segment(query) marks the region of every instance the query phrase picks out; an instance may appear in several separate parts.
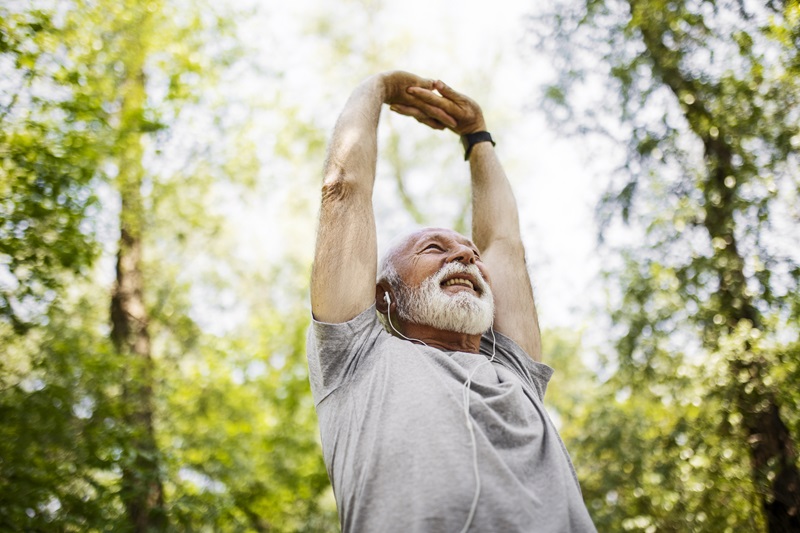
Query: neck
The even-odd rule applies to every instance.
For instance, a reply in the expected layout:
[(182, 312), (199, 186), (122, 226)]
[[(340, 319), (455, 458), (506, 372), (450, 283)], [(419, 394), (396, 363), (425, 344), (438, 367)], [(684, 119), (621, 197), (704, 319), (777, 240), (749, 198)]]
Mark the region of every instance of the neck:
[(427, 345), (445, 351), (457, 351), (469, 353), (479, 353), (481, 335), (471, 335), (443, 330), (424, 325), (412, 323), (400, 323), (398, 326), (403, 335), (411, 339), (423, 342)]

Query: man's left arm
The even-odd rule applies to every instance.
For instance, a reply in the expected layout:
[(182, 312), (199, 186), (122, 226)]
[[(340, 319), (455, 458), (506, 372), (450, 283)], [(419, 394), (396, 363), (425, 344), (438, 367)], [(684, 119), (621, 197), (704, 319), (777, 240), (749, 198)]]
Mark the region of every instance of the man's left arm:
[(480, 250), (491, 275), (496, 307), (494, 324), (495, 330), (507, 335), (520, 345), (534, 360), (541, 361), (541, 344), (539, 324), (520, 231), (517, 205), (509, 182), (491, 143), (483, 142), (473, 146), (469, 159), (472, 181), (473, 208), (472, 239)]
[[(517, 206), (510, 184), (491, 143), (481, 142), (473, 146), (469, 155), (469, 160), (472, 182), (472, 204), (473, 210), (472, 239), (481, 251), (481, 258), (488, 268), (491, 277), (496, 309), (493, 329), (513, 339), (536, 361), (541, 361), (541, 342), (539, 324), (521, 236)], [(446, 126), (460, 136), (487, 130), (481, 109), (475, 101), (455, 91), (442, 82), (437, 80), (434, 88), (441, 94), (419, 87), (412, 87), (407, 90), (417, 98), (416, 106), (392, 106), (393, 110), (413, 117), (422, 122), (442, 109), (457, 122), (456, 127)]]

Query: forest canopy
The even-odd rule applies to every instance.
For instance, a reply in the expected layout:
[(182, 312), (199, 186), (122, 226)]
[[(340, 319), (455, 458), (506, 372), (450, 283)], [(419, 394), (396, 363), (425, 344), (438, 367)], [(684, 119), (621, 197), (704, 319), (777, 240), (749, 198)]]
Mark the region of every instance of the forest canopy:
[[(347, 92), (364, 76), (408, 60), (409, 38), (384, 31), (389, 5), (365, 0), (319, 9), (289, 24), (297, 41), (281, 39), (272, 7), (180, 0), (44, 0), (0, 5), (0, 488), (0, 529), (13, 531), (336, 531), (337, 512), (322, 458), (305, 357), (310, 261), (326, 138)], [(613, 170), (594, 178), (604, 189), (595, 209), (604, 271), (594, 285), (607, 296), (605, 306), (582, 320), (601, 325), (603, 339), (584, 341), (582, 324), (544, 330), (544, 361), (557, 370), (545, 400), (575, 465), (590, 513), (600, 531), (792, 531), (800, 529), (800, 483), (797, 448), (800, 431), (800, 231), (800, 5), (795, 1), (557, 0), (518, 17), (526, 75), (552, 74), (512, 110), (486, 111), (500, 150), (511, 122), (534, 121), (532, 108), (542, 107), (552, 128), (569, 139), (576, 152), (620, 154)], [(376, 203), (380, 236), (399, 226), (431, 224), (468, 228), (470, 200), (458, 142), (448, 138), (409, 134), (400, 121), (383, 123)], [(486, 55), (479, 70), (470, 70), (456, 37), (448, 47), (425, 47), (433, 68), (460, 70), (480, 101), (504, 101), (506, 86), (494, 80), (503, 54)], [(288, 82), (297, 52), (308, 49), (316, 60), (312, 92), (300, 94)], [(522, 213), (535, 210), (539, 170), (526, 168), (513, 179)], [(530, 225), (531, 244), (547, 229)], [(532, 277), (548, 265), (533, 258)], [(523, 139), (520, 146), (530, 151), (537, 139)]]

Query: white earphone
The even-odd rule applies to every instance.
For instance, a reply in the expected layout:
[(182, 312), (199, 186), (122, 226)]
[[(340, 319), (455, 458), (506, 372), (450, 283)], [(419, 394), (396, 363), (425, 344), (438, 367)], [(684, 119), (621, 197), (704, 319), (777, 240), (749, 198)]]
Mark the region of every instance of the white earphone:
[[(464, 410), (466, 425), (470, 435), (473, 453), (473, 470), (476, 482), (475, 492), (468, 516), (466, 521), (460, 533), (466, 533), (469, 529), (471, 525), (476, 511), (481, 489), (481, 483), (478, 465), (477, 450), (477, 445), (474, 430), (469, 411), (469, 394), (472, 378), (480, 367), (487, 363), (491, 364), (495, 360), (496, 340), (493, 327), (489, 327), (492, 335), (492, 353), (490, 358), (477, 365), (468, 376), (463, 386), (463, 392)], [(407, 337), (398, 331), (391, 322), (391, 298), (388, 291), (386, 291), (383, 298), (388, 306), (387, 312), (389, 324), (394, 331), (403, 338), (412, 342), (417, 342), (427, 347), (428, 345), (420, 340)]]
[(402, 338), (412, 342), (417, 342), (427, 347), (428, 345), (422, 341), (417, 339), (413, 339), (406, 336), (399, 332), (395, 327), (392, 322), (391, 315), (391, 298), (387, 290), (384, 294), (384, 301), (388, 304), (387, 313), (388, 321), (391, 328), (393, 330)]

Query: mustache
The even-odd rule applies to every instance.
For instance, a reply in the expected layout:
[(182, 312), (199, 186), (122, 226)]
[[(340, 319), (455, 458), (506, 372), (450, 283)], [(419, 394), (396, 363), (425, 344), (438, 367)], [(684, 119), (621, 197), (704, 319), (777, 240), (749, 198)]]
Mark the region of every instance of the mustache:
[(453, 262), (445, 265), (438, 271), (428, 278), (434, 281), (439, 286), (445, 278), (458, 274), (469, 274), (475, 281), (476, 287), (481, 294), (485, 294), (489, 288), (488, 284), (481, 272), (476, 265), (472, 264), (468, 265), (458, 262)]

